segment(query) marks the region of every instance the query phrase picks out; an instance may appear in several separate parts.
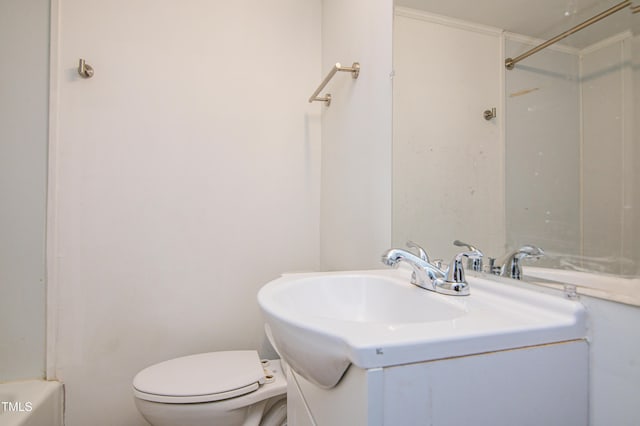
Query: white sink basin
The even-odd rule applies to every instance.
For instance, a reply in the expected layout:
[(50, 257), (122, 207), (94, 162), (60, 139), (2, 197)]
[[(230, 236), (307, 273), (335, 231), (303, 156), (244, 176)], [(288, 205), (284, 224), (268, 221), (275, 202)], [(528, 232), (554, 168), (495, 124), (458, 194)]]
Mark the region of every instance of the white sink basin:
[(330, 388), (337, 384), (350, 364), (363, 368), (374, 368), (474, 354), (583, 338), (586, 332), (583, 306), (579, 303), (478, 278), (468, 277), (471, 288), (471, 296), (447, 296), (428, 291), (409, 284), (410, 270), (400, 269), (334, 273), (288, 274), (265, 285), (258, 293), (258, 300), (266, 321), (267, 334), (274, 347), (296, 372), (320, 386)]
[(291, 275), (279, 282), (288, 281), (287, 285), (279, 284), (277, 290), (277, 303), (281, 313), (288, 311), (294, 315), (303, 315), (307, 318), (330, 319), (351, 322), (388, 324), (393, 323), (416, 323), (454, 319), (465, 314), (465, 306), (450, 299), (431, 297), (426, 291), (386, 277), (369, 274), (314, 274), (310, 275)]

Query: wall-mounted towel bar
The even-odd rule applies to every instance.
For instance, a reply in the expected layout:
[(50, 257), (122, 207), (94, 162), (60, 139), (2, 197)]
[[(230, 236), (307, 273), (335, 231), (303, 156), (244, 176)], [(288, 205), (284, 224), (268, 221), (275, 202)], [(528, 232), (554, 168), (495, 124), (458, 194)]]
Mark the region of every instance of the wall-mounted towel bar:
[[(505, 61), (505, 67), (509, 70), (513, 69), (516, 63), (565, 38), (572, 34), (585, 28), (601, 20), (618, 11), (630, 6), (632, 0), (625, 0), (599, 14), (553, 38), (543, 43), (515, 58), (507, 58)], [(636, 14), (639, 11), (637, 6), (632, 6), (631, 11)]]
[(360, 67), (359, 62), (354, 62), (351, 67), (343, 67), (340, 63), (336, 63), (325, 78), (320, 84), (316, 90), (310, 97), (308, 101), (310, 103), (314, 101), (321, 101), (326, 103), (326, 106), (330, 106), (331, 100), (331, 95), (326, 93), (324, 97), (318, 97), (318, 95), (324, 88), (335, 74), (339, 71), (346, 72), (351, 72), (353, 79), (357, 79), (359, 75)]

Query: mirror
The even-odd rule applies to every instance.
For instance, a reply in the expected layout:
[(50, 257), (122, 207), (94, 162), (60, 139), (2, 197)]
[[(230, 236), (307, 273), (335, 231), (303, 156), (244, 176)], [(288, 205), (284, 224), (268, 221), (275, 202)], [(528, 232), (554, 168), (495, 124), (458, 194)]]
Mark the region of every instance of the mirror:
[(486, 257), (498, 257), (527, 243), (544, 248), (546, 255), (537, 265), (630, 276), (640, 276), (640, 149), (638, 119), (640, 41), (637, 36), (640, 14), (632, 4), (519, 62), (513, 70), (505, 70), (505, 57), (514, 58), (614, 6), (620, 1), (550, 0), (517, 4), (507, 0), (480, 1), (397, 0), (394, 19), (393, 244), (402, 247), (408, 239), (421, 243), (432, 257), (448, 259), (460, 249), (451, 243), (458, 238), (483, 250)]

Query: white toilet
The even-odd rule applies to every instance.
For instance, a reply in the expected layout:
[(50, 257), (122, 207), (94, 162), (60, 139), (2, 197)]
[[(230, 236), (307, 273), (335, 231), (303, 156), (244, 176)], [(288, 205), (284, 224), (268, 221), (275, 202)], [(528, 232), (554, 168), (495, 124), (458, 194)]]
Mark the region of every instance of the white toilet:
[(286, 426), (286, 379), (279, 360), (261, 361), (256, 351), (225, 351), (199, 354), (174, 359), (153, 365), (139, 372), (132, 381), (136, 406), (145, 419), (154, 426)]

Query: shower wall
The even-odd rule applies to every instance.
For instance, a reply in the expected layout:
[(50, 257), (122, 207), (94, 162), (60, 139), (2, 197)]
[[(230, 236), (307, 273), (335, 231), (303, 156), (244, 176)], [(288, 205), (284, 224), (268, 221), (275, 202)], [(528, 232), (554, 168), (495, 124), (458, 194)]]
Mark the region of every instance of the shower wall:
[(44, 377), (45, 353), (45, 216), (47, 156), (49, 25), (49, 0), (3, 0), (0, 5), (0, 128), (0, 381)]

